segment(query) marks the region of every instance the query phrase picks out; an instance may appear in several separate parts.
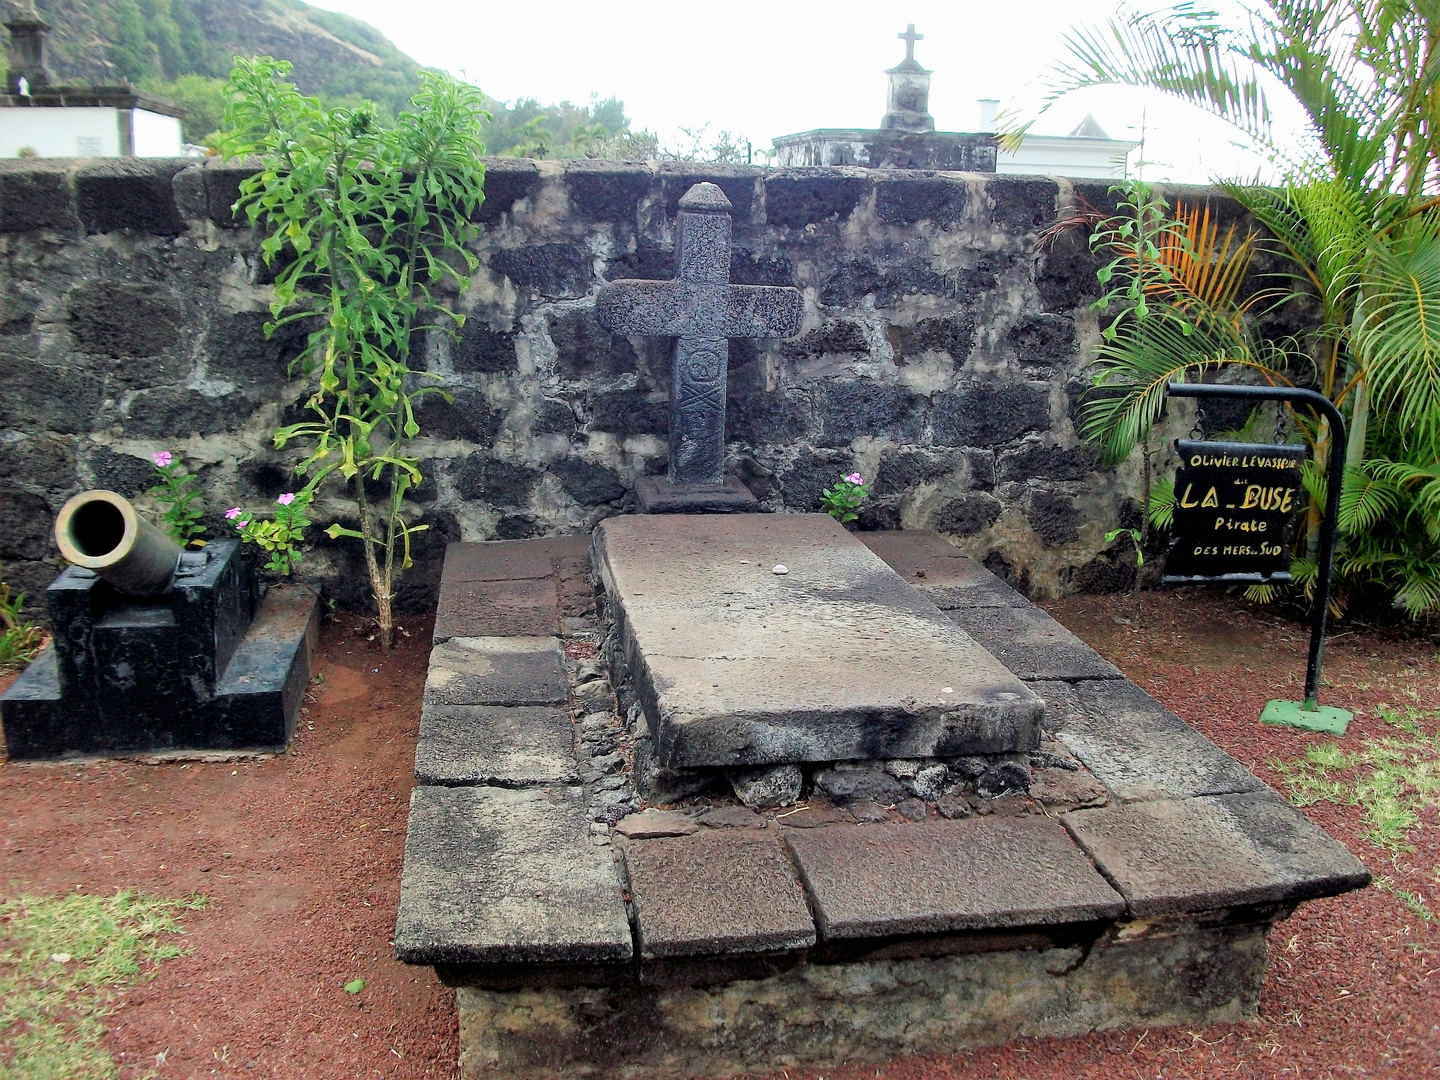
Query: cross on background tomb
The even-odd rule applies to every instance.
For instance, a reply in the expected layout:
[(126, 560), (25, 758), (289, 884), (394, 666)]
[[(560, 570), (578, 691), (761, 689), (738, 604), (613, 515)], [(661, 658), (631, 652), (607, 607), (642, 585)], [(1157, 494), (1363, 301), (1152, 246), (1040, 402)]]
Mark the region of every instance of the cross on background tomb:
[(908, 24), (905, 32), (897, 35), (897, 38), (906, 41), (907, 49), (906, 61), (914, 62), (914, 58), (913, 51), (915, 42), (924, 39), (924, 34), (916, 34), (914, 24)]
[[(793, 287), (741, 285), (729, 283), (731, 248), (731, 204), (719, 187), (710, 182), (693, 185), (679, 203), (676, 250), (678, 277), (673, 280), (618, 280), (601, 287), (595, 311), (600, 324), (613, 333), (673, 337), (668, 486), (700, 497), (696, 506), (675, 504), (676, 491), (660, 492), (661, 504), (654, 499), (655, 485), (637, 489), (643, 509), (735, 509), (755, 501), (736, 480), (725, 478), (725, 410), (729, 338), (789, 337), (799, 331), (803, 315), (803, 295)], [(728, 489), (740, 500), (726, 506), (713, 500)]]

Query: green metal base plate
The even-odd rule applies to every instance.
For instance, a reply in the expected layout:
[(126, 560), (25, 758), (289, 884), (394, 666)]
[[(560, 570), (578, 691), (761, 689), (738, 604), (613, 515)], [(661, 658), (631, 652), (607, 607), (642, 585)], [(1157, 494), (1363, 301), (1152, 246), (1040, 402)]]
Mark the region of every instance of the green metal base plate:
[(1308, 710), (1303, 703), (1284, 700), (1270, 700), (1265, 706), (1260, 717), (1263, 723), (1288, 726), (1340, 736), (1344, 735), (1353, 716), (1352, 712), (1333, 706), (1318, 706)]

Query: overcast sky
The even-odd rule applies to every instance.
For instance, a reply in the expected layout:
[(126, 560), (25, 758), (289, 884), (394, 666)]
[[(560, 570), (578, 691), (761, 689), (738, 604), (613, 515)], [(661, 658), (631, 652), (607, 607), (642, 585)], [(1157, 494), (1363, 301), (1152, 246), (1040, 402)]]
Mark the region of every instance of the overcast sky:
[[(822, 127), (877, 127), (885, 107), (885, 70), (904, 57), (904, 44), (895, 37), (911, 21), (925, 38), (916, 45), (916, 59), (933, 71), (931, 109), (940, 130), (969, 131), (978, 125), (978, 98), (996, 98), (1025, 115), (1033, 115), (1043, 75), (1064, 52), (1063, 35), (1071, 26), (1103, 23), (1115, 9), (1114, 0), (994, 0), (985, 4), (910, 0), (903, 4), (831, 0), (825, 3), (761, 0), (677, 3), (673, 0), (530, 0), (526, 3), (461, 0), (311, 0), (323, 7), (365, 19), (417, 61), (465, 76), (496, 99), (587, 102), (592, 95), (621, 98), (636, 128), (648, 128), (673, 144), (679, 127), (723, 129), (766, 148), (775, 136)], [(1264, 161), (1235, 147), (1233, 129), (1184, 106), (1121, 88), (1078, 93), (1057, 106), (1031, 130), (1046, 134), (1067, 134), (1090, 111), (1111, 137), (1138, 140), (1146, 128), (1145, 178), (1194, 182), (1255, 173)]]

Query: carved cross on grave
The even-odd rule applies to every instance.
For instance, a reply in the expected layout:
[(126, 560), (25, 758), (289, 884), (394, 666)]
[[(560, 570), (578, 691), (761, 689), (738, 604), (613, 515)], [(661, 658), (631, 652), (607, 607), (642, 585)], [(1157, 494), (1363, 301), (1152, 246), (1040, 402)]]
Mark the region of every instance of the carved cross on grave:
[(803, 297), (796, 288), (729, 284), (732, 205), (717, 185), (699, 182), (679, 202), (676, 253), (679, 274), (675, 280), (618, 280), (601, 287), (595, 311), (600, 324), (614, 333), (673, 337), (668, 484), (644, 483), (637, 488), (642, 511), (744, 509), (755, 501), (737, 480), (724, 476), (726, 387), (729, 338), (793, 336), (801, 328)]
[(906, 32), (897, 35), (897, 38), (906, 41), (907, 49), (906, 61), (914, 62), (914, 55), (913, 53), (915, 42), (924, 39), (924, 34), (916, 34), (914, 24), (908, 24)]

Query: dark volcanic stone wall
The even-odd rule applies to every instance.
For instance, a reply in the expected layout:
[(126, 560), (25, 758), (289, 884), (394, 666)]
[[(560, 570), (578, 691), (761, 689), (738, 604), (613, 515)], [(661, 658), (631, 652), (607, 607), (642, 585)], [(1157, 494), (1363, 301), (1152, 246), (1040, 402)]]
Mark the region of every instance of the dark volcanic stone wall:
[[(666, 343), (610, 336), (593, 318), (595, 290), (609, 278), (672, 276), (676, 201), (695, 181), (718, 182), (735, 206), (733, 281), (797, 285), (805, 294), (805, 327), (793, 340), (732, 343), (728, 424), (730, 464), (771, 511), (813, 511), (821, 488), (854, 468), (876, 481), (862, 528), (936, 528), (1019, 584), (1041, 593), (1122, 585), (1134, 574), (1102, 535), (1135, 511), (1136, 476), (1101, 473), (1071, 424), (1088, 343), (1094, 342), (1094, 259), (1073, 236), (1042, 252), (1036, 237), (1078, 193), (1103, 203), (1105, 187), (1037, 178), (851, 169), (774, 170), (492, 160), (476, 253), (483, 263), (461, 305), (469, 317), (461, 341), (430, 340), (424, 360), (455, 399), (428, 398), (421, 412), (425, 482), (417, 494), (429, 532), (420, 536), (406, 598), (413, 608), (430, 603), (444, 542), (577, 532), (632, 506), (635, 477), (665, 470), (668, 380)], [(67, 495), (97, 485), (136, 497), (148, 484), (150, 452), (168, 447), (203, 476), (210, 535), (225, 535), (224, 508), (236, 503), (258, 507), (297, 484), (269, 436), (305, 396), (286, 374), (299, 334), (263, 335), (271, 289), (252, 234), (229, 214), (243, 170), (208, 161), (11, 162), (0, 167), (0, 559), (6, 579), (37, 594), (58, 568), (49, 522)], [(344, 603), (363, 603), (365, 586), (354, 544), (320, 541), (306, 568)], [(346, 512), (339, 500), (314, 514), (320, 527)]]

